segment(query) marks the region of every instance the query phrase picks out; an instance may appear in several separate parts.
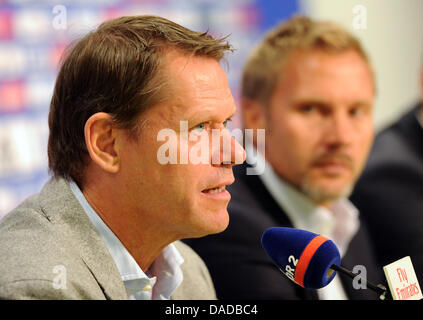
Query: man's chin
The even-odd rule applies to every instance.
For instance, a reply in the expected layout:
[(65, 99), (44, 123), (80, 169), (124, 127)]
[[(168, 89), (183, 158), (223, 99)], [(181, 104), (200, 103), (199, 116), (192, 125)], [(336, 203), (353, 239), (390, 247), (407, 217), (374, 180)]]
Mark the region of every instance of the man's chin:
[(229, 217), (227, 213), (226, 216), (227, 217), (222, 218), (220, 221), (215, 223), (212, 227), (208, 229), (208, 234), (215, 234), (220, 233), (226, 230), (229, 224)]
[(214, 214), (214, 219), (212, 220), (207, 221), (203, 221), (199, 224), (198, 225), (196, 229), (195, 236), (191, 237), (196, 238), (203, 237), (209, 235), (216, 234), (220, 233), (226, 230), (229, 224), (229, 216), (226, 210), (224, 211), (226, 212), (218, 213), (214, 212), (209, 214)]
[(323, 203), (327, 204), (337, 200), (341, 198), (348, 198), (351, 194), (353, 190), (353, 184), (343, 185), (338, 187), (334, 186), (330, 186), (322, 185), (307, 183), (307, 181), (303, 181), (305, 182), (300, 187), (302, 192), (306, 195), (314, 202), (319, 204)]

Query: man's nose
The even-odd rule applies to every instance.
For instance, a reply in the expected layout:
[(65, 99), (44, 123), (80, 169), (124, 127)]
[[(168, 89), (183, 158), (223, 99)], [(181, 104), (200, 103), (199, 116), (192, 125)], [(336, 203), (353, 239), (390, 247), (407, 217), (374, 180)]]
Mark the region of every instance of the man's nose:
[[(213, 150), (213, 154), (212, 165), (227, 165), (231, 166), (241, 164), (245, 161), (246, 157), (246, 153), (244, 149), (238, 142), (229, 132), (226, 128), (222, 130), (219, 130), (219, 139), (213, 137), (212, 142), (214, 146)], [(219, 141), (219, 145), (216, 146), (216, 140)]]
[(336, 112), (331, 115), (328, 119), (324, 139), (326, 143), (330, 146), (339, 146), (346, 145), (350, 144), (353, 137), (354, 129), (352, 124), (352, 120), (350, 116), (347, 112)]

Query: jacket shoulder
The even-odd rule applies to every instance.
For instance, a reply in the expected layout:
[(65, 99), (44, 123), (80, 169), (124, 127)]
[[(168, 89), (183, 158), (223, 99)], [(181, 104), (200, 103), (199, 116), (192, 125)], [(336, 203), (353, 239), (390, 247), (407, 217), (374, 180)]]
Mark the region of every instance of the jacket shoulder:
[(216, 300), (216, 295), (212, 279), (211, 279), (209, 271), (204, 262), (196, 252), (187, 245), (178, 240), (174, 244), (184, 260), (181, 266), (183, 274), (183, 280), (181, 284), (172, 296), (172, 299), (181, 300), (191, 299), (200, 300)]
[[(0, 220), (0, 256), (3, 260), (0, 264), (0, 299), (86, 299), (90, 297), (79, 284), (83, 281), (89, 284), (94, 284), (95, 280), (80, 258), (77, 252), (45, 214), (39, 203), (38, 194), (30, 197)], [(97, 298), (103, 297), (101, 290), (99, 288)]]

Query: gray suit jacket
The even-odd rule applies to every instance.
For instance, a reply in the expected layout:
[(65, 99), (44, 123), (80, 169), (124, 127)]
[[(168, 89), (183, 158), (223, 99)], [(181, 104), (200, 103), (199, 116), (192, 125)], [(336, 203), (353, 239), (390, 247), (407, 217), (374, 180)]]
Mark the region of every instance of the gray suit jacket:
[[(40, 193), (29, 198), (0, 221), (0, 299), (127, 299), (126, 291), (119, 272), (106, 246), (70, 189), (67, 182), (62, 179), (51, 179), (44, 187)], [(185, 260), (181, 266), (183, 273), (183, 282), (173, 294), (171, 299), (216, 299), (214, 287), (208, 271), (204, 263), (194, 251), (180, 241), (175, 241), (175, 245)]]

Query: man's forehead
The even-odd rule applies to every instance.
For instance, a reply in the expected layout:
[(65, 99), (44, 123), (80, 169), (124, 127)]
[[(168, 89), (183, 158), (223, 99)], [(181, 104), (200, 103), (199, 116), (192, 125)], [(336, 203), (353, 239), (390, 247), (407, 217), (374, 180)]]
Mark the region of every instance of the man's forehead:
[(331, 53), (320, 50), (310, 50), (306, 51), (299, 51), (297, 56), (290, 57), (279, 71), (277, 83), (274, 89), (287, 91), (291, 94), (297, 93), (315, 91), (317, 95), (325, 93), (320, 91), (327, 87), (344, 85), (343, 89), (347, 91), (355, 87), (360, 87), (360, 90), (356, 90), (358, 95), (363, 88), (373, 90), (373, 76), (368, 64), (355, 50), (351, 50), (340, 53)]
[(352, 71), (357, 70), (357, 66), (364, 70), (369, 71), (370, 67), (368, 62), (354, 49), (338, 52), (333, 52), (315, 49), (313, 50), (301, 50), (291, 54), (281, 68), (280, 73), (291, 72), (295, 70), (308, 71), (330, 72), (339, 70), (339, 69), (352, 72)]
[(182, 92), (179, 96), (177, 91), (167, 99), (151, 108), (148, 113), (144, 115), (144, 118), (157, 119), (161, 119), (169, 123), (177, 122), (181, 120), (194, 121), (198, 120), (223, 121), (233, 116), (236, 112), (236, 108), (234, 100), (229, 90), (229, 94), (223, 96), (221, 95), (209, 95), (211, 96), (203, 95), (199, 97), (194, 95), (192, 93)]
[(164, 75), (166, 86), (165, 93), (167, 102), (171, 105), (172, 113), (183, 113), (190, 117), (198, 112), (213, 114), (219, 106), (225, 106), (226, 109), (230, 108), (235, 110), (235, 106), (225, 73), (217, 61), (212, 58), (201, 56), (188, 56), (176, 51), (167, 55), (166, 62), (164, 66)]
[(172, 74), (179, 74), (185, 71), (196, 67), (200, 67), (205, 64), (212, 65), (216, 67), (220, 66), (218, 61), (214, 58), (203, 55), (198, 55), (191, 53), (186, 52), (181, 49), (173, 47), (169, 47), (169, 50), (164, 53), (162, 59), (162, 64), (161, 66), (165, 72), (169, 72)]

